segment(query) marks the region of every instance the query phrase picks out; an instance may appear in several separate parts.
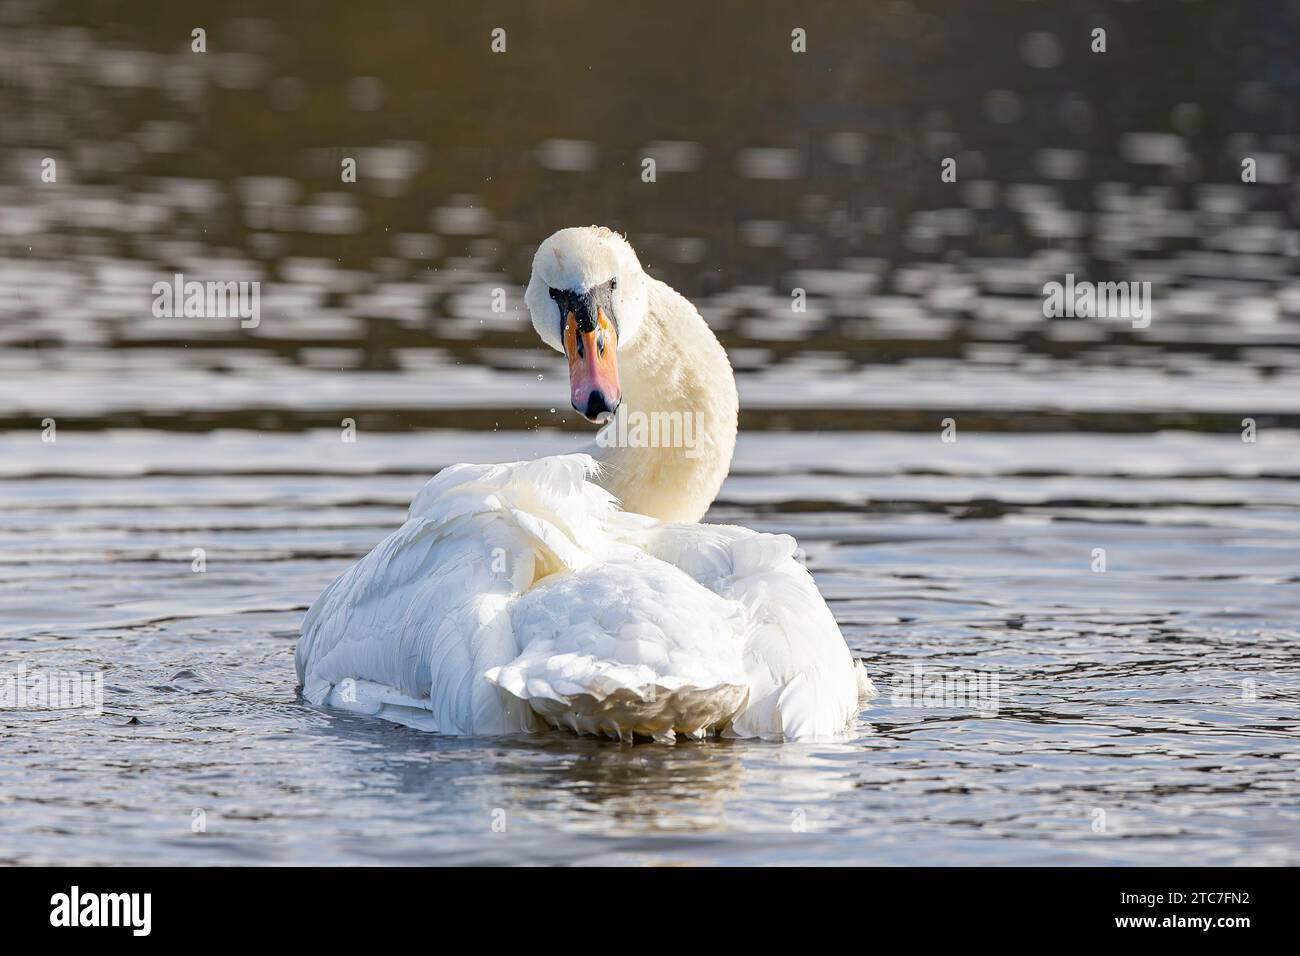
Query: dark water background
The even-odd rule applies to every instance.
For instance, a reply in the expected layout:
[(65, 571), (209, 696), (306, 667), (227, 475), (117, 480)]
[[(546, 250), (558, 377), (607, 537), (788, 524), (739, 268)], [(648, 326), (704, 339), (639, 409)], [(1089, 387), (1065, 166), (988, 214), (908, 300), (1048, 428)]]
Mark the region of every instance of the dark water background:
[[(0, 859), (18, 862), (472, 862), (1299, 863), (1300, 251), (1299, 4), (1190, 2), (747, 4), (357, 4), (3, 3), (0, 10), (0, 666), (104, 671), (103, 716), (0, 710)], [(291, 655), (303, 609), (333, 576), (393, 528), (424, 479), (451, 461), (511, 459), (574, 448), (587, 438), (567, 409), (562, 361), (539, 344), (520, 309), (534, 246), (556, 228), (595, 221), (626, 231), (650, 271), (693, 298), (730, 351), (741, 390), (743, 431), (735, 465), (710, 518), (797, 535), (849, 641), (884, 691), (842, 742), (795, 746), (739, 742), (627, 747), (558, 735), (524, 740), (443, 739), (305, 709), (295, 698)], [(1065, 277), (1152, 282), (1154, 321), (1143, 330), (1122, 319), (1044, 319), (1043, 284)], [(197, 279), (261, 281), (261, 322), (153, 317), (151, 285), (178, 272)], [(974, 670), (999, 677), (997, 713), (910, 703), (897, 695), (918, 663), (932, 676)], [(192, 28), (206, 28), (208, 53), (190, 52)], [(942, 158), (957, 159), (958, 182), (940, 182)], [(1107, 29), (1107, 53), (1089, 52), (1093, 28)], [(792, 28), (806, 29), (808, 53), (790, 52)], [(339, 181), (343, 158), (357, 159), (358, 182)], [(1255, 158), (1258, 182), (1241, 183), (1241, 158)], [(490, 52), (492, 28), (507, 29), (507, 52)], [(641, 182), (643, 158), (656, 158), (657, 182)], [(792, 289), (807, 291), (807, 313), (791, 311)], [(340, 441), (342, 419), (356, 421), (357, 442)]]

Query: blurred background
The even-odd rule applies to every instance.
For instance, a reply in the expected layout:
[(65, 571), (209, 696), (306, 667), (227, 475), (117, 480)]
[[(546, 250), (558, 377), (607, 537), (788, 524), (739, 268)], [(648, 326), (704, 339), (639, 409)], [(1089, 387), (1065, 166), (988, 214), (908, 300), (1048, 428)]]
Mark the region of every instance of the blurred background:
[[(562, 389), (535, 376), (562, 366), (539, 346), (520, 311), (535, 245), (560, 226), (601, 222), (628, 234), (650, 271), (694, 299), (729, 349), (741, 376), (745, 428), (934, 428), (940, 410), (980, 429), (1142, 431), (1164, 426), (1238, 431), (1243, 413), (1262, 423), (1297, 424), (1298, 232), (1296, 4), (1149, 3), (839, 4), (665, 4), (655, 16), (613, 16), (588, 3), (490, 3), (475, 11), (387, 3), (260, 7), (9, 1), (0, 10), (3, 182), (0, 186), (0, 303), (6, 359), (0, 390), (0, 426), (18, 428), (52, 415), (67, 429), (133, 425), (202, 431), (218, 426), (296, 431), (353, 416), (363, 431), (442, 426), (569, 427)], [(1042, 285), (1070, 273), (1093, 280), (1152, 281), (1157, 320), (1139, 334), (1125, 321), (1043, 319)], [(150, 285), (176, 272), (202, 280), (260, 279), (263, 322), (255, 330), (217, 319), (154, 319)], [(791, 53), (792, 26), (807, 30), (808, 53)], [(940, 182), (942, 158), (957, 159), (957, 183)], [(192, 28), (207, 30), (207, 54), (191, 52)], [(1241, 159), (1256, 159), (1257, 183), (1241, 183)], [(791, 289), (807, 290), (808, 312), (791, 311)], [(343, 158), (357, 160), (357, 182), (340, 182)], [(41, 182), (43, 158), (57, 161), (58, 183)], [(507, 52), (490, 51), (495, 26), (506, 29)], [(656, 159), (656, 182), (641, 181), (643, 158)], [(492, 311), (492, 289), (506, 289), (506, 312)], [(1106, 53), (1090, 52), (1097, 27), (1106, 30)]]
[[(98, 719), (0, 713), (10, 752), (0, 767), (0, 858), (21, 862), (641, 862), (1295, 862), (1300, 538), (1300, 187), (1300, 3), (1181, 2), (586, 3), (163, 3), (0, 0), (0, 660), (107, 672), (109, 714)], [(742, 432), (734, 470), (709, 518), (797, 535), (851, 645), (885, 690), (848, 743), (807, 750), (736, 743), (629, 751), (573, 739), (485, 746), (313, 713), (295, 701), (292, 653), (302, 612), (324, 585), (396, 525), (427, 476), (454, 460), (507, 460), (575, 448), (591, 435), (568, 407), (564, 360), (538, 342), (521, 304), (533, 249), (555, 228), (596, 222), (626, 233), (649, 271), (693, 299), (725, 345), (739, 376)], [(915, 665), (998, 671), (1007, 699), (997, 717), (893, 705), (888, 687)], [(152, 285), (179, 272), (194, 280), (261, 282), (261, 320), (154, 317)], [(1077, 279), (1152, 282), (1154, 320), (1043, 318), (1043, 285)], [(514, 840), (484, 843), (483, 807), (510, 806)], [(210, 818), (209, 840), (191, 838), (191, 811)], [(807, 53), (791, 52), (793, 28), (806, 30)], [(943, 158), (956, 159), (957, 182), (940, 180)], [(794, 809), (813, 822), (793, 840)]]

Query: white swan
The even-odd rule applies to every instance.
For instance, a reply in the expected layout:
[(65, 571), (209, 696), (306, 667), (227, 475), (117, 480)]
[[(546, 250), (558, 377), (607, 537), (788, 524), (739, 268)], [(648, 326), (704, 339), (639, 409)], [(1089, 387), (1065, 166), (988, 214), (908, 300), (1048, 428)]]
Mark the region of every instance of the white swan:
[(669, 286), (646, 275), (630, 245), (608, 228), (561, 229), (537, 251), (525, 303), (543, 341), (568, 355), (573, 406), (591, 420), (607, 422), (590, 454), (574, 454), (500, 465), (457, 464), (441, 471), (415, 496), (407, 522), (327, 588), (305, 616), (295, 662), (304, 697), (312, 704), (371, 714), (444, 734), (505, 734), (557, 727), (630, 739), (635, 733), (669, 741), (679, 734), (798, 739), (841, 734), (874, 690), (808, 573), (795, 559), (793, 538), (699, 522), (729, 471), (737, 430), (737, 394), (727, 355), (694, 307)]

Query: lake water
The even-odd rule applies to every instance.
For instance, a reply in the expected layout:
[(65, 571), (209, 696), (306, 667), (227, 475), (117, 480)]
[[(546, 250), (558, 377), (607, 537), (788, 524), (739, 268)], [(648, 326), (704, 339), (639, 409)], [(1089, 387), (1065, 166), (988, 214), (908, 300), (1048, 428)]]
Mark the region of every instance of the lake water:
[[(103, 714), (0, 709), (0, 861), (26, 863), (467, 863), (1300, 864), (1300, 302), (1294, 10), (1239, 23), (1227, 5), (1182, 4), (1176, 26), (1145, 3), (1108, 8), (1109, 60), (1089, 59), (1089, 18), (1024, 3), (993, 11), (900, 3), (809, 18), (805, 59), (789, 52), (789, 15), (777, 4), (666, 6), (654, 20), (593, 19), (581, 4), (539, 16), (526, 3), (489, 14), (341, 9), (316, 19), (219, 20), (181, 3), (139, 22), (104, 22), (95, 4), (4, 5), (0, 17), (0, 670), (102, 672)], [(555, 227), (597, 220), (626, 230), (652, 272), (691, 296), (729, 349), (741, 388), (742, 430), (734, 468), (708, 519), (795, 534), (850, 644), (882, 689), (842, 740), (802, 745), (731, 741), (626, 745), (559, 734), (503, 739), (445, 738), (308, 708), (296, 697), (293, 652), (303, 611), (330, 580), (400, 523), (413, 493), (443, 465), (570, 451), (590, 438), (568, 410), (563, 359), (540, 346), (519, 309), (532, 248)], [(261, 322), (153, 316), (151, 287), (173, 276), (262, 282)], [(1042, 288), (1065, 277), (1152, 282), (1154, 319), (1044, 319)], [(934, 682), (977, 677), (996, 695), (973, 701), (929, 697)], [(555, 62), (578, 36), (605, 54), (569, 71)], [(508, 24), (510, 51), (492, 60), (494, 16)], [(208, 53), (190, 52), (190, 29), (207, 21)], [(1259, 182), (1240, 182), (1239, 157), (1258, 158)], [(958, 183), (939, 181), (942, 157), (957, 157)], [(339, 181), (344, 157), (358, 159), (358, 182)], [(642, 157), (657, 158), (657, 182), (642, 182)], [(57, 160), (58, 180), (41, 182), (43, 159)]]

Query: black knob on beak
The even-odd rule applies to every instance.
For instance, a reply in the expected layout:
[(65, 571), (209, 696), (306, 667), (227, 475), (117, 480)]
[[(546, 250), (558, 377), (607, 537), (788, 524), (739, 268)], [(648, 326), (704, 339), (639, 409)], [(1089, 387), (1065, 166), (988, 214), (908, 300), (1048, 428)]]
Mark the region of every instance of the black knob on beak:
[(599, 421), (608, 416), (612, 416), (617, 408), (619, 401), (608, 402), (603, 392), (599, 390), (594, 390), (590, 393), (585, 409), (580, 409), (587, 418), (592, 421)]

